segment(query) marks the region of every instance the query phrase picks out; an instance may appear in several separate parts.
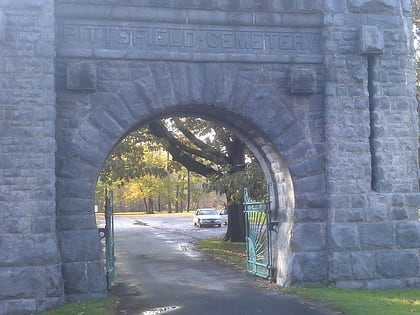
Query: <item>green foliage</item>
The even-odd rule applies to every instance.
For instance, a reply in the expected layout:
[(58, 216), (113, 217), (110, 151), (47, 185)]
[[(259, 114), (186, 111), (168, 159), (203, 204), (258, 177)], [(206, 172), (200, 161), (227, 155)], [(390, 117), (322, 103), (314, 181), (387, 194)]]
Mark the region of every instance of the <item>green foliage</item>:
[(392, 290), (350, 290), (322, 287), (292, 287), (281, 291), (287, 294), (295, 294), (309, 299), (323, 302), (329, 307), (343, 312), (350, 315), (363, 315), (367, 314), (378, 315), (390, 315), (415, 313), (420, 311), (420, 289)]
[(115, 314), (115, 309), (114, 304), (117, 298), (112, 297), (108, 297), (110, 298), (81, 302), (76, 302), (67, 304), (60, 308), (53, 310), (45, 312), (40, 313), (39, 315), (110, 315)]
[(244, 169), (234, 172), (226, 172), (221, 176), (214, 176), (210, 181), (209, 189), (218, 191), (220, 193), (224, 193), (228, 192), (231, 196), (232, 201), (238, 204), (243, 204), (243, 191), (244, 187), (247, 187), (253, 200), (264, 200), (267, 193), (267, 184), (261, 168), (256, 160), (253, 157), (251, 162), (247, 163)]
[(246, 270), (247, 266), (246, 257), (246, 244), (243, 242), (226, 242), (219, 238), (215, 238), (211, 239), (207, 239), (198, 241), (197, 240), (196, 245), (201, 251), (205, 252), (214, 258), (223, 262), (233, 265), (238, 268), (242, 270)]
[[(243, 199), (243, 188), (247, 186), (255, 199), (262, 199), (266, 193), (266, 185), (263, 173), (253, 154), (239, 138), (225, 127), (216, 123), (193, 117), (180, 117), (151, 122), (143, 128), (131, 133), (118, 144), (110, 154), (104, 165), (98, 181), (96, 199), (100, 206), (103, 195), (106, 186), (109, 189), (119, 189), (119, 193), (114, 195), (116, 200), (120, 197), (129, 202), (142, 200), (146, 210), (157, 202), (159, 210), (163, 201), (170, 211), (173, 206), (178, 210), (186, 205), (188, 187), (186, 177), (189, 169), (190, 186), (189, 193), (190, 207), (202, 194), (216, 191), (221, 195), (225, 194), (228, 204), (242, 205)], [(204, 190), (201, 184), (203, 176), (207, 178), (207, 184)], [(137, 207), (143, 207), (140, 203)]]
[[(349, 315), (363, 315), (367, 314), (378, 315), (390, 315), (416, 313), (420, 312), (420, 289), (392, 290), (348, 290), (325, 287), (294, 287), (283, 289), (276, 287), (274, 288), (284, 294), (292, 294), (321, 303), (332, 309), (337, 310)], [(210, 239), (208, 240), (201, 240), (196, 243), (198, 248), (216, 259), (235, 266), (242, 270), (246, 270), (246, 250), (245, 243), (237, 243), (225, 242), (220, 239)]]
[(108, 157), (103, 167), (99, 177), (99, 181), (108, 185), (116, 184), (123, 185), (131, 180), (141, 178), (146, 175), (158, 177), (163, 177), (167, 175), (167, 165), (165, 159), (163, 162), (160, 157), (162, 149), (145, 130), (141, 129), (131, 133), (120, 142), (113, 150)]
[[(222, 194), (226, 194), (229, 202), (238, 204), (242, 204), (243, 200), (243, 188), (248, 187), (255, 199), (263, 199), (267, 191), (266, 183), (264, 175), (260, 167), (253, 154), (237, 136), (225, 127), (217, 123), (190, 117), (168, 119), (164, 121), (165, 128), (170, 131), (171, 135), (175, 140), (171, 142), (166, 139), (159, 139), (163, 145), (170, 151), (170, 147), (176, 145), (183, 151), (183, 156), (188, 155), (193, 159), (201, 164), (207, 172), (210, 167), (213, 171), (211, 175), (203, 171), (201, 174), (209, 178), (209, 184), (206, 188), (210, 191), (216, 191)], [(184, 167), (189, 168), (188, 161), (185, 161)]]

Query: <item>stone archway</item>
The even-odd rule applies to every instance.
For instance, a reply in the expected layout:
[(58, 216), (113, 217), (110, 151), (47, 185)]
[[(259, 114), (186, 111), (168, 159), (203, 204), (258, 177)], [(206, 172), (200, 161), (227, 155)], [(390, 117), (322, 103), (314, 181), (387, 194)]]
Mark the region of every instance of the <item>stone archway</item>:
[(0, 44), (2, 52), (0, 72), (3, 82), (0, 93), (0, 280), (0, 313), (34, 313), (62, 304), (65, 296), (68, 300), (103, 296), (105, 284), (99, 261), (99, 244), (92, 214), (94, 182), (101, 165), (114, 144), (129, 131), (150, 119), (179, 111), (213, 118), (229, 125), (253, 146), (270, 177), (278, 184), (273, 194), (282, 200), (282, 171), (287, 167), (291, 179), (285, 182), (287, 192), (293, 192), (278, 241), (277, 265), (280, 284), (327, 282), (338, 287), (355, 288), (395, 288), (420, 286), (420, 240), (418, 216), (419, 195), (418, 168), (418, 118), (415, 94), (410, 2), (401, 0), (293, 1), (161, 1), (158, 6), (153, 1), (110, 0), (105, 3), (95, 0), (5, 1), (0, 6)]
[[(242, 76), (242, 70), (237, 65), (170, 63), (134, 63), (125, 65), (125, 71), (131, 72), (131, 81), (115, 77), (109, 82), (102, 76), (102, 61), (94, 62), (96, 69), (98, 84), (103, 86), (103, 91), (77, 93), (63, 90), (58, 91), (58, 97), (76, 100), (76, 104), (69, 104), (75, 111), (78, 106), (82, 115), (74, 128), (62, 128), (69, 135), (60, 139), (57, 155), (57, 212), (59, 227), (64, 227), (58, 232), (63, 261), (63, 276), (68, 299), (77, 299), (84, 295), (101, 294), (104, 283), (98, 279), (101, 272), (98, 236), (93, 220), (93, 193), (99, 171), (108, 154), (116, 143), (126, 134), (148, 120), (161, 116), (178, 115), (193, 115), (217, 121), (230, 127), (253, 149), (269, 181), (273, 183), (272, 194), (277, 208), (280, 202), (287, 207), (277, 214), (282, 223), (279, 234), (280, 267), (278, 280), (284, 283), (292, 282), (293, 274), (283, 266), (290, 265), (290, 256), (285, 254), (290, 251), (290, 242), (295, 213), (294, 199), (301, 199), (299, 213), (306, 212), (305, 203), (316, 195), (317, 201), (324, 212), (325, 180), (323, 170), (323, 154), (318, 152), (309, 132), (284, 100), (272, 94), (272, 87), (266, 82), (259, 84)], [(310, 244), (298, 235), (292, 241), (302, 247), (312, 246), (312, 264), (318, 264), (317, 269), (322, 271), (315, 273), (303, 270), (302, 276), (307, 282), (325, 280), (327, 273), (327, 265), (323, 259), (325, 255), (325, 222), (320, 221), (310, 226), (311, 231), (315, 232)], [(85, 61), (63, 60), (58, 67), (83, 65)], [(86, 283), (80, 278), (89, 273), (93, 274), (82, 279), (93, 279), (92, 283)], [(181, 80), (174, 80), (179, 74), (185, 74)], [(63, 111), (67, 106), (63, 103)], [(67, 276), (74, 280), (66, 280)], [(211, 81), (204, 78), (211, 77)]]

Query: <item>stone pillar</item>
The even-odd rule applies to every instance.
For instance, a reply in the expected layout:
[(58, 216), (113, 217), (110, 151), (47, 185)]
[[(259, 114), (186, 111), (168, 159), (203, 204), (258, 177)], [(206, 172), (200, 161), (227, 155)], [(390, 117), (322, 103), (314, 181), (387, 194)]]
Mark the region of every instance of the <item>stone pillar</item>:
[(417, 208), (419, 204), (418, 185), (418, 124), (415, 98), (413, 54), (411, 39), (410, 1), (398, 0), (378, 1), (360, 0), (335, 1), (325, 0), (324, 31), (324, 61), (326, 72), (325, 110), (327, 153), (327, 173), (329, 201), (329, 282), (339, 287), (354, 288), (394, 288), (419, 286), (419, 255), (420, 235), (417, 217)]
[(20, 0), (0, 2), (0, 147), (0, 314), (29, 314), (38, 312), (63, 304), (63, 286), (61, 272), (61, 262), (56, 235), (55, 218), (55, 121), (54, 62), (55, 53), (54, 26), (54, 0)]

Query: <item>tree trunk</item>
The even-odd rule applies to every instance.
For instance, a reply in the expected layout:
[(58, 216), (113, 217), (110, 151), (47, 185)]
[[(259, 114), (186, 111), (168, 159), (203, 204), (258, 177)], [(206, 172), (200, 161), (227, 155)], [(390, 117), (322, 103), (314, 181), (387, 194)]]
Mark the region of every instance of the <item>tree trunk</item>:
[(152, 198), (149, 197), (148, 200), (148, 208), (146, 212), (148, 214), (153, 214), (153, 202)]
[(238, 242), (245, 242), (245, 224), (244, 219), (243, 208), (241, 204), (229, 204), (228, 207), (228, 227), (224, 239), (225, 241)]
[(228, 220), (228, 227), (224, 239), (225, 241), (238, 242), (245, 242), (245, 217), (243, 211), (243, 205), (236, 203), (230, 199), (227, 193), (227, 198)]
[(176, 195), (175, 210), (177, 214), (179, 211), (179, 190), (180, 188), (178, 183), (176, 186)]
[(148, 213), (148, 208), (147, 199), (145, 198), (143, 198), (144, 205), (145, 209), (145, 213)]

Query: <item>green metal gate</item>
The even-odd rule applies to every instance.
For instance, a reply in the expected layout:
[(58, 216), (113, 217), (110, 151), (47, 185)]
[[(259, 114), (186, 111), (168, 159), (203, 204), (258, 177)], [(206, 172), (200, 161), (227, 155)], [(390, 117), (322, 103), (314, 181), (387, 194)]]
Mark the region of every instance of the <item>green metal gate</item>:
[(272, 259), (270, 228), (272, 226), (270, 218), (270, 202), (258, 202), (252, 201), (249, 197), (247, 187), (244, 190), (244, 208), (246, 231), (247, 266), (249, 272), (256, 275), (267, 279), (272, 280), (273, 276)]
[(105, 194), (105, 228), (100, 230), (103, 234), (103, 238), (105, 238), (105, 266), (107, 285), (108, 290), (110, 290), (112, 282), (114, 281), (115, 275), (115, 266), (114, 243), (114, 227), (113, 204), (113, 190), (108, 193), (106, 189)]

